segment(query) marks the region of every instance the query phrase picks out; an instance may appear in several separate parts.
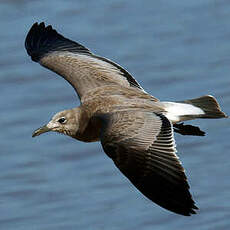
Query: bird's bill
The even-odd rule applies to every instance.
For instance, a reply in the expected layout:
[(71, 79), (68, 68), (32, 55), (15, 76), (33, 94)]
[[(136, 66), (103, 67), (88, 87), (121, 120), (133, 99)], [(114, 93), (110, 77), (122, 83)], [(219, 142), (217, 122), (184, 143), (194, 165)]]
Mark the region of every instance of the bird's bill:
[(34, 137), (39, 136), (39, 135), (44, 133), (47, 132), (51, 131), (51, 129), (46, 125), (43, 126), (37, 129), (33, 132), (32, 137)]

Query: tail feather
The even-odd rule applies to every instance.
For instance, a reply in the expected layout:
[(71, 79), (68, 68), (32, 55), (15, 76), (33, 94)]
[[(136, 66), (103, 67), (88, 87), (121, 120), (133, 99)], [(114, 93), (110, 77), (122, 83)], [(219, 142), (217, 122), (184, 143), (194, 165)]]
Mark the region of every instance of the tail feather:
[(166, 111), (165, 116), (174, 124), (183, 121), (195, 119), (200, 118), (225, 118), (228, 116), (223, 112), (222, 112), (220, 107), (217, 101), (214, 97), (210, 95), (206, 95), (201, 97), (189, 100), (174, 102), (162, 102), (162, 103), (165, 107)]
[(223, 118), (228, 116), (223, 112), (221, 110), (220, 106), (217, 101), (213, 96), (209, 95), (206, 95), (201, 97), (189, 100), (182, 101), (179, 103), (183, 103), (190, 104), (201, 109), (204, 113), (204, 114), (197, 115), (199, 119), (200, 118)]

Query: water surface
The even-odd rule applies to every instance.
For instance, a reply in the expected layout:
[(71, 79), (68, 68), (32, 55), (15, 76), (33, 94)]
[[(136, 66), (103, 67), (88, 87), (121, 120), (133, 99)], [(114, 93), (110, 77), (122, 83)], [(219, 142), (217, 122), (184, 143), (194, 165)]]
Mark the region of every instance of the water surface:
[(179, 100), (211, 94), (217, 97), (225, 112), (230, 113), (230, 60), (229, 56), (230, 50), (230, 3), (226, 1), (148, 1), (142, 2), (137, 0), (129, 1), (114, 0), (110, 1), (65, 1), (57, 0), (45, 1), (12, 0), (0, 2), (0, 26), (1, 30), (0, 41), (0, 113), (1, 121), (0, 144), (1, 151), (0, 158), (0, 225), (1, 229), (35, 230), (80, 229), (107, 229), (111, 230), (146, 229), (169, 229), (228, 230), (230, 223), (230, 188), (229, 177), (230, 171), (229, 152), (230, 144), (229, 140), (230, 124), (229, 119), (215, 120), (200, 120), (192, 122), (208, 133), (205, 137), (184, 137), (176, 135), (178, 153), (184, 165), (191, 187), (191, 191), (200, 210), (196, 216), (184, 217), (169, 212), (152, 203), (141, 195), (115, 167), (112, 162), (103, 152), (99, 143), (87, 144), (79, 142), (65, 136), (51, 133), (32, 139), (31, 135), (32, 131), (48, 121), (58, 111), (80, 105), (73, 88), (60, 77), (32, 62), (25, 52), (24, 39), (31, 25), (36, 21), (43, 21), (52, 25), (65, 36), (82, 43), (97, 54), (112, 59), (127, 69), (142, 85), (150, 93), (163, 100)]

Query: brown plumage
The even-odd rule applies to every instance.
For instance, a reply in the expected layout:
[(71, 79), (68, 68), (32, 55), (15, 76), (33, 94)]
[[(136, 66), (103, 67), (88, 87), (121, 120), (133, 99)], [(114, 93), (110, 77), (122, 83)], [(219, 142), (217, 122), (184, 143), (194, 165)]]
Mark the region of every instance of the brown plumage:
[(123, 174), (149, 199), (163, 207), (178, 214), (187, 215), (194, 214), (196, 207), (189, 191), (189, 186), (182, 166), (177, 156), (173, 132), (173, 123), (176, 131), (184, 135), (205, 135), (199, 128), (176, 123), (181, 121), (199, 118), (221, 118), (226, 116), (221, 110), (215, 98), (211, 96), (206, 96), (195, 99), (178, 102), (162, 102), (145, 92), (135, 79), (123, 68), (107, 59), (94, 55), (85, 47), (60, 35), (50, 26), (45, 27), (44, 23), (35, 23), (30, 30), (26, 38), (25, 45), (28, 53), (33, 60), (62, 76), (74, 87), (81, 101), (81, 105), (76, 108), (57, 113), (48, 124), (36, 130), (32, 136), (37, 136), (45, 132), (52, 131), (63, 133), (81, 141), (87, 142), (100, 141), (106, 154), (110, 157)]

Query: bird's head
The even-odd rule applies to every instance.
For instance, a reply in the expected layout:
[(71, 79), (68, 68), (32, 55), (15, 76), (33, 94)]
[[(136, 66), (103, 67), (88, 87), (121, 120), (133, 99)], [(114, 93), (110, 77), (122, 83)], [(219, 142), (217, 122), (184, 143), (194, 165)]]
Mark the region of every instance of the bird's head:
[(61, 111), (54, 115), (52, 119), (45, 125), (41, 127), (33, 132), (32, 137), (34, 137), (46, 132), (52, 131), (54, 132), (58, 132), (72, 137), (75, 136), (78, 131), (79, 127), (79, 116), (80, 112), (78, 108), (73, 109)]

